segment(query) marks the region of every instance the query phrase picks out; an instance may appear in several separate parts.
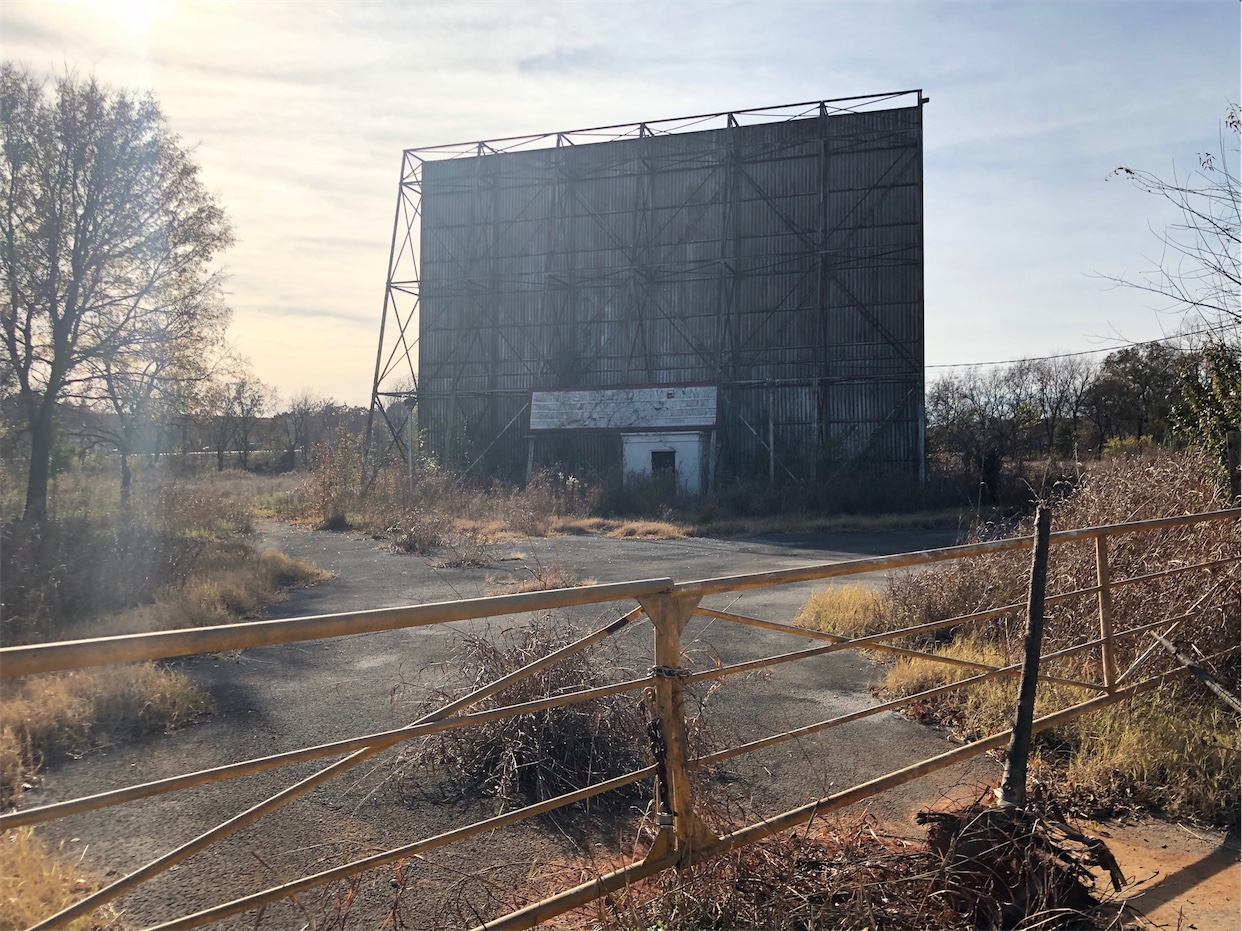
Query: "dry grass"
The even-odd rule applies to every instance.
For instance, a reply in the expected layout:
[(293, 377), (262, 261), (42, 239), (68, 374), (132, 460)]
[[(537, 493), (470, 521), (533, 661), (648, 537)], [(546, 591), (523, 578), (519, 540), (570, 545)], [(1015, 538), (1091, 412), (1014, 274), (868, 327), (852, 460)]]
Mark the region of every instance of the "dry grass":
[[(158, 603), (194, 615), (193, 603), (212, 599), (177, 596), (207, 576), (235, 574), (248, 561), (263, 561), (244, 540), (253, 529), (248, 497), (263, 485), (258, 480), (229, 473), (206, 475), (193, 480), (167, 480), (159, 472), (141, 472), (136, 479), (130, 508), (120, 509), (114, 483), (102, 476), (76, 473), (59, 478), (48, 523), (41, 528), (13, 520), (0, 523), (0, 574), (4, 588), (6, 644), (82, 637), (81, 625), (136, 608), (141, 612)], [(221, 579), (222, 597), (228, 601), (239, 580)], [(271, 564), (264, 573), (269, 576), (290, 575), (290, 566)], [(250, 604), (234, 614), (254, 613), (254, 599), (242, 599)], [(304, 584), (312, 579), (304, 577), (289, 584)]]
[(357, 441), (342, 435), (333, 446), (321, 446), (313, 459), (310, 473), (295, 490), (278, 491), (263, 499), (267, 512), (282, 519), (295, 519), (323, 529), (355, 529), (392, 539), (397, 548), (427, 556), (446, 548), (460, 548), (463, 535), (482, 531), (491, 542), (555, 535), (604, 535), (616, 538), (671, 539), (693, 536), (731, 536), (791, 532), (887, 531), (959, 525), (961, 517), (957, 509), (891, 513), (845, 514), (829, 512), (810, 501), (808, 489), (732, 488), (700, 500), (685, 497), (665, 480), (635, 476), (588, 486), (572, 475), (552, 469), (540, 470), (521, 488), (495, 483), (485, 488), (433, 466), (421, 465), (411, 479), (404, 464), (382, 467), (364, 496), (360, 491), (361, 458)]
[(190, 722), (210, 709), (208, 701), (181, 673), (146, 663), (29, 677), (5, 684), (0, 694), (5, 707), (4, 721), (0, 728), (0, 806), (6, 805), (31, 785), (42, 762), (81, 754), (108, 743), (146, 733), (171, 730)]
[[(1238, 530), (1236, 522), (1218, 521), (1114, 538), (1109, 543), (1110, 576), (1115, 581), (1179, 566), (1223, 559), (1234, 564), (1118, 588), (1114, 594), (1114, 610), (1119, 631), (1175, 614), (1206, 595), (1202, 615), (1177, 633), (1192, 640), (1206, 655), (1237, 646), (1239, 641)], [(1200, 453), (1188, 451), (1150, 459), (1103, 462), (1090, 469), (1077, 493), (1053, 503), (1053, 530), (1109, 524), (1227, 508), (1209, 462)], [(897, 578), (889, 589), (899, 626), (913, 625), (1011, 603), (1024, 604), (1029, 576), (1029, 551), (1014, 551), (942, 564)], [(1091, 593), (1050, 607), (1045, 623), (1045, 652), (1059, 649), (1098, 635), (1098, 610)], [(1048, 594), (1091, 588), (1096, 582), (1095, 553), (1090, 541), (1055, 546), (1050, 553)], [(1117, 663), (1124, 671), (1151, 643), (1144, 637), (1123, 637), (1116, 643)], [(1021, 636), (1021, 618), (1015, 615), (987, 623), (996, 640)], [(1029, 519), (1014, 526), (980, 528), (979, 538), (1032, 532)], [(1154, 654), (1143, 667), (1144, 674), (1175, 668), (1173, 660)], [(1225, 671), (1228, 682), (1236, 679), (1237, 657)]]
[(328, 578), (331, 574), (279, 552), (257, 550), (244, 541), (229, 541), (211, 545), (201, 558), (194, 574), (183, 581), (159, 590), (153, 602), (77, 624), (74, 629), (74, 636), (106, 636), (181, 628), (224, 625), (259, 616), (264, 608), (285, 599), (290, 589), (306, 586)]
[(673, 539), (682, 538), (690, 535), (685, 528), (668, 521), (648, 519), (635, 519), (631, 520), (607, 520), (602, 527), (603, 534), (609, 537), (623, 539), (631, 538), (644, 539)]
[(686, 527), (686, 535), (720, 537), (790, 533), (876, 532), (935, 529), (959, 526), (964, 518), (958, 508), (897, 513), (820, 515), (797, 511), (767, 516), (756, 516), (692, 521)]
[[(149, 663), (26, 678), (3, 690), (5, 713), (0, 738), (0, 804), (20, 793), (22, 785), (31, 781), (43, 761), (81, 753), (92, 747), (128, 736), (179, 727), (207, 709), (207, 701), (182, 674)], [(74, 625), (74, 636), (83, 637), (136, 633), (184, 627), (228, 624), (258, 614), (263, 608), (284, 598), (288, 590), (324, 578), (326, 573), (277, 552), (255, 550), (247, 544), (238, 542), (214, 548), (193, 577), (159, 592), (155, 602)]]
[(883, 592), (867, 585), (855, 583), (847, 583), (833, 586), (814, 592), (794, 619), (795, 624), (849, 637), (863, 636), (886, 629), (888, 601)]
[(1098, 818), (1132, 807), (1153, 807), (1173, 815), (1217, 823), (1238, 823), (1240, 768), (1242, 761), (1237, 718), (1207, 696), (1194, 694), (1194, 687), (1183, 687), (1118, 705), (1081, 720), (1080, 736), (1069, 760), (1068, 781), (1071, 797), (1082, 813)]
[[(260, 484), (252, 477), (226, 472), (189, 481), (165, 482), (157, 475), (140, 475), (129, 510), (116, 510), (114, 490), (98, 476), (81, 474), (65, 477), (57, 491), (57, 513), (42, 530), (14, 522), (4, 526), (5, 641), (10, 644), (234, 623), (284, 598), (288, 589), (321, 580), (327, 574), (278, 552), (259, 552), (243, 537), (251, 530), (247, 499)], [(0, 740), (0, 802), (7, 801), (33, 780), (40, 764), (132, 735), (178, 727), (205, 710), (207, 702), (180, 673), (146, 664), (27, 678), (4, 688), (5, 715)]]
[[(32, 828), (20, 828), (5, 833), (0, 839), (0, 931), (20, 931), (67, 906), (99, 886), (98, 879), (67, 858), (62, 848), (53, 848), (36, 835)], [(66, 926), (71, 931), (122, 931), (123, 926), (112, 906), (104, 906), (90, 915), (79, 919)]]
[[(330, 577), (329, 573), (276, 551), (257, 551), (247, 545), (220, 549), (205, 560), (199, 572), (178, 589), (168, 595), (169, 607), (180, 608), (190, 616), (178, 620), (179, 624), (185, 621), (191, 626), (230, 622), (240, 619), (256, 617), (265, 607), (283, 600), (290, 589), (305, 586)], [(173, 610), (170, 615), (177, 620), (178, 614)]]
[[(121, 510), (111, 480), (87, 473), (62, 476), (54, 492), (51, 519), (42, 532), (12, 521), (2, 527), (6, 643), (29, 642), (230, 623), (251, 616), (284, 597), (286, 590), (324, 578), (326, 574), (277, 552), (259, 552), (243, 538), (251, 531), (251, 499), (286, 484), (237, 473), (209, 474), (190, 481), (166, 481), (157, 473), (140, 472), (130, 508)], [(209, 711), (209, 702), (182, 673), (147, 663), (24, 678), (0, 687), (4, 710), (0, 733), (0, 806), (8, 805), (35, 783), (42, 763), (82, 754), (140, 734), (173, 730)], [(0, 872), (0, 929), (24, 928), (65, 906), (95, 886), (29, 830), (17, 830), (0, 839), (5, 866)], [(71, 924), (75, 929), (121, 929), (117, 915), (108, 908)]]
[(557, 518), (550, 525), (550, 534), (584, 536), (588, 535), (605, 536), (613, 538), (678, 539), (692, 535), (692, 528), (666, 520), (613, 518), (582, 516)]
[[(671, 515), (666, 519), (586, 516), (553, 517), (544, 526), (543, 535), (596, 535), (614, 538), (677, 539), (696, 537), (728, 537), (791, 533), (873, 532), (931, 529), (956, 526), (962, 518), (958, 510), (937, 510), (901, 514), (818, 517), (795, 513), (764, 517), (742, 517), (702, 521), (693, 515)], [(497, 527), (498, 539), (513, 538), (501, 536), (507, 528)]]
[(376, 535), (391, 535), (401, 548), (424, 555), (444, 545), (455, 533), (484, 532), (491, 540), (547, 536), (555, 531), (558, 520), (587, 516), (592, 510), (591, 491), (575, 477), (551, 470), (537, 471), (521, 489), (495, 482), (484, 489), (444, 470), (423, 463), (411, 477), (403, 464), (381, 468), (363, 495), (360, 488), (361, 452), (357, 440), (342, 434), (333, 445), (320, 445), (312, 457), (310, 472), (296, 489), (269, 500), (271, 505), (287, 516), (299, 501), (301, 519), (323, 529), (358, 529)]
[(577, 573), (557, 561), (546, 566), (540, 565), (521, 567), (520, 574), (503, 580), (488, 577), (486, 588), (489, 594), (502, 594), (531, 592), (594, 585), (597, 581), (593, 578), (582, 578)]
[[(1216, 823), (1231, 823), (1238, 817), (1240, 751), (1237, 719), (1190, 684), (1166, 688), (1087, 715), (1068, 725), (1036, 737), (1035, 773), (1057, 789), (1069, 809), (1091, 817), (1103, 817), (1121, 809), (1154, 808), (1171, 815)], [(966, 739), (977, 739), (1012, 726), (1019, 679), (1015, 676), (992, 679), (959, 692), (916, 703), (909, 711), (917, 718), (949, 727)], [(891, 695), (910, 695), (964, 679), (977, 672), (928, 660), (902, 658), (891, 664), (882, 689)], [(1005, 646), (974, 631), (933, 649), (934, 654), (996, 666), (1021, 663), (1021, 643)], [(1087, 699), (1092, 694), (1070, 686), (1044, 682), (1037, 693), (1035, 713), (1041, 716)], [(1084, 674), (1081, 660), (1065, 659), (1043, 665), (1044, 672), (1080, 679)]]
[[(766, 517), (720, 519), (701, 522), (690, 516), (680, 519), (675, 515), (666, 519), (584, 516), (552, 516), (539, 525), (539, 533), (531, 533), (521, 527), (498, 520), (489, 523), (486, 528), (495, 541), (519, 539), (532, 536), (575, 535), (594, 535), (620, 539), (679, 539), (695, 537), (729, 537), (787, 533), (875, 532), (942, 528), (957, 525), (961, 515), (956, 509), (887, 515), (847, 515), (832, 517), (811, 517), (795, 514)], [(458, 520), (450, 524), (459, 530), (475, 522)]]

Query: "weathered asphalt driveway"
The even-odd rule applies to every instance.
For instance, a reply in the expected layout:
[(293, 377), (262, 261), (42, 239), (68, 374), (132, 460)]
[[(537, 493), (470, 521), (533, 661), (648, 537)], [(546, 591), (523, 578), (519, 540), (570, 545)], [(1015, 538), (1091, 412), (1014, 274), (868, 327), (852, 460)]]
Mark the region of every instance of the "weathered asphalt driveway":
[[(184, 731), (103, 750), (52, 769), (28, 803), (37, 804), (408, 723), (427, 687), (451, 676), (455, 630), (478, 628), (482, 621), (387, 632), (186, 660), (182, 667), (215, 699), (216, 715)], [(442, 569), (421, 558), (392, 552), (373, 539), (269, 524), (260, 529), (261, 543), (335, 572), (334, 579), (294, 593), (269, 616), (301, 616), (475, 596), (489, 592), (489, 581), (555, 563), (599, 582), (670, 576), (679, 581), (950, 545), (953, 531), (792, 535), (759, 539), (618, 540), (595, 537), (546, 538), (492, 546), (489, 568)], [(139, 927), (474, 820), (486, 811), (397, 797), (384, 779), (392, 769), (383, 756), (303, 797), (120, 900), (130, 921)], [(737, 761), (736, 782), (762, 813), (774, 813), (949, 748), (940, 735), (894, 714), (884, 714)], [(48, 826), (48, 832), (113, 875), (127, 872), (323, 766), (310, 763), (65, 819)], [(844, 652), (782, 666), (732, 682), (712, 696), (709, 712), (730, 744), (866, 707), (876, 669), (866, 659)], [(428, 919), (432, 924), (473, 923), (494, 907), (491, 902), (545, 859), (568, 856), (575, 843), (535, 825), (506, 829), (427, 857), (426, 884), (442, 886), (486, 865), (489, 871), (463, 885), (453, 907)], [(803, 638), (696, 618), (686, 633), (687, 653), (701, 665), (745, 660), (810, 644)], [(782, 622), (793, 618), (813, 584), (713, 597), (704, 604)], [(915, 807), (935, 801), (940, 787), (964, 777), (960, 768), (872, 800), (871, 810), (900, 828)], [(298, 905), (273, 905), (263, 926), (303, 928), (313, 916), (341, 908), (340, 899), (307, 894)], [(620, 635), (625, 676), (642, 673), (651, 662), (651, 634), (644, 622)], [(348, 904), (357, 916), (380, 916), (391, 894), (387, 877), (372, 877)], [(582, 609), (573, 621), (584, 628), (613, 619), (632, 604)], [(513, 627), (521, 618), (490, 621)]]

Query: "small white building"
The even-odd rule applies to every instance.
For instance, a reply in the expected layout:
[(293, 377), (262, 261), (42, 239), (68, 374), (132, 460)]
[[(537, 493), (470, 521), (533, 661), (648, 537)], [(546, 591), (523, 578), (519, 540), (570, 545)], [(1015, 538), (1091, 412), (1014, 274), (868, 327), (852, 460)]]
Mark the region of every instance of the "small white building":
[(623, 471), (627, 474), (653, 474), (667, 470), (675, 473), (678, 487), (689, 494), (696, 495), (707, 491), (710, 442), (711, 432), (635, 432), (622, 434)]
[(531, 434), (554, 432), (577, 433), (586, 431), (620, 433), (621, 442), (621, 468), (627, 474), (647, 475), (666, 470), (675, 472), (678, 488), (689, 494), (699, 495), (710, 488), (712, 442), (718, 419), (718, 393), (715, 385), (658, 386), (532, 391), (529, 423)]

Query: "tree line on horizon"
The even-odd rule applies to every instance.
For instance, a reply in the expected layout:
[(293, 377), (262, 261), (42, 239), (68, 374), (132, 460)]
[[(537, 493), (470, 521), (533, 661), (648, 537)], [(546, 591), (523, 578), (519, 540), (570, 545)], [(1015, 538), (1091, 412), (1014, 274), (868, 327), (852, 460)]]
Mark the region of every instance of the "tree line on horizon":
[(1085, 354), (1068, 354), (950, 372), (928, 382), (926, 396), (928, 471), (964, 479), (990, 501), (998, 500), (1004, 472), (1021, 462), (1050, 461), (1080, 462), (1198, 443), (1207, 446), (1224, 466), (1226, 460), (1225, 437), (1229, 430), (1236, 430), (1241, 374), (1237, 349), (1219, 338), (1142, 343), (1110, 352), (1098, 361)]

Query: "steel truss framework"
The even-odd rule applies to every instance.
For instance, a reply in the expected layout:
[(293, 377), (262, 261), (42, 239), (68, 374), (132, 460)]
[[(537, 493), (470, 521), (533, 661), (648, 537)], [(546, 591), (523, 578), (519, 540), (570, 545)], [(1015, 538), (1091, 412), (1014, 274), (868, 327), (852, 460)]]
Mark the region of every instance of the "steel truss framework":
[[(854, 462), (881, 463), (921, 473), (923, 457), (922, 96), (918, 90), (408, 150), (403, 155), (366, 443), (371, 462), (409, 453), (405, 402), (417, 384), (418, 421), (426, 451), (448, 465), (518, 477), (532, 463), (526, 423), (532, 389), (702, 383), (720, 386), (717, 473), (745, 477), (778, 462), (782, 478), (822, 480)], [(541, 458), (611, 458), (614, 436), (579, 436), (548, 443)]]

